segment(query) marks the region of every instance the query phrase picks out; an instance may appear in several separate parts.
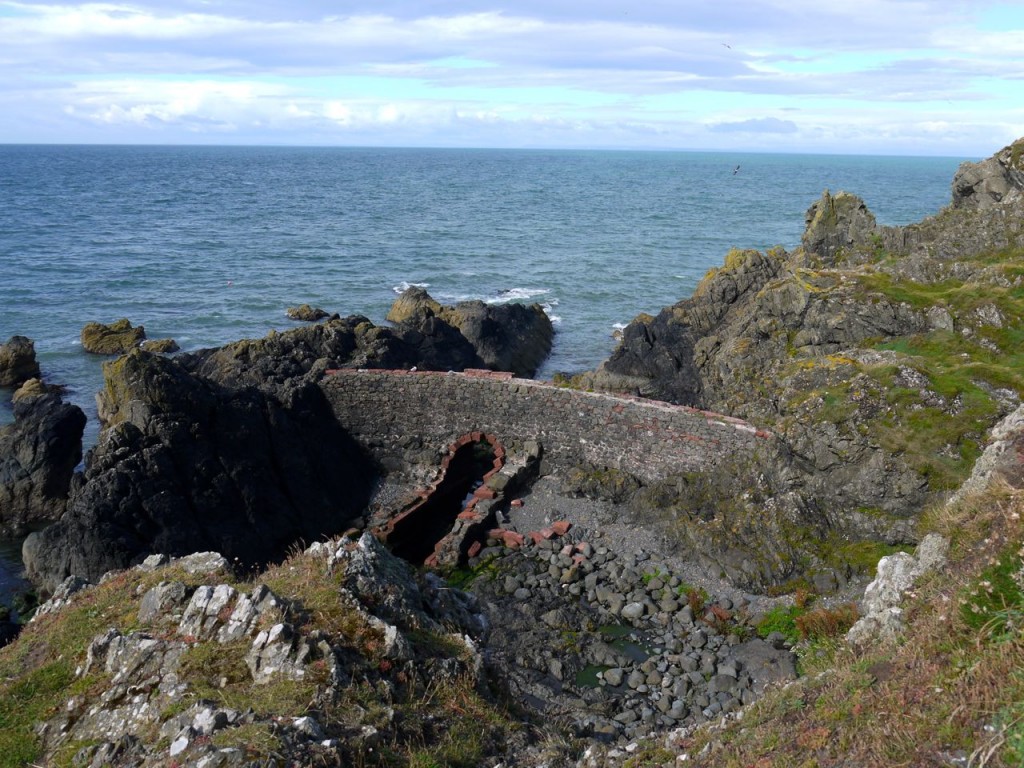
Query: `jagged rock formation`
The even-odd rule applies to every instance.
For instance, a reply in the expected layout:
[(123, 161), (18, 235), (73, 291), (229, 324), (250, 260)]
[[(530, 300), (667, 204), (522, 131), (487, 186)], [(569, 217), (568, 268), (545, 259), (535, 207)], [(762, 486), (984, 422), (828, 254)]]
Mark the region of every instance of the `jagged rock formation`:
[(960, 166), (953, 180), (953, 207), (966, 207), (987, 208), (1003, 203), (1019, 202), (1024, 194), (1024, 139), (1021, 139), (980, 163), (965, 163)]
[(988, 428), (1018, 404), (1024, 388), (1015, 338), (1024, 321), (1024, 306), (1018, 298), (1024, 206), (1021, 164), (1023, 139), (980, 164), (964, 164), (954, 181), (953, 204), (936, 216), (906, 228), (879, 227), (859, 197), (827, 193), (808, 210), (803, 245), (791, 254), (783, 250), (734, 252), (684, 300), (654, 316), (640, 316), (625, 329), (618, 349), (596, 372), (581, 377), (582, 385), (641, 394), (730, 414), (775, 432), (790, 453), (767, 488), (743, 479), (738, 503), (721, 505), (711, 515), (694, 515), (700, 501), (686, 488), (659, 500), (667, 514), (682, 517), (681, 537), (697, 554), (742, 581), (754, 584), (784, 580), (808, 569), (826, 566), (827, 551), (813, 542), (828, 539), (914, 540), (912, 517), (933, 494), (954, 489), (965, 478)]
[(300, 321), (309, 322), (315, 322), (325, 318), (329, 317), (329, 313), (319, 307), (315, 308), (308, 304), (304, 303), (296, 307), (291, 307), (287, 308), (286, 313), (289, 318)]
[(520, 376), (532, 377), (550, 352), (555, 330), (540, 304), (525, 305), (517, 304), (492, 305), (479, 301), (465, 301), (449, 307), (439, 305), (424, 289), (414, 286), (406, 290), (394, 303), (386, 318), (398, 327), (433, 335), (438, 324), (445, 324), (456, 330), (474, 352), (477, 359), (465, 367), (479, 367), (501, 371), (510, 371)]
[(26, 337), (17, 335), (12, 337), (5, 343), (0, 344), (0, 386), (7, 387), (14, 387), (19, 386), (29, 379), (40, 377), (40, 369), (35, 356), (34, 342)]
[(104, 366), (106, 388), (99, 398), (100, 412), (108, 425), (100, 445), (90, 453), (84, 474), (73, 486), (65, 516), (51, 527), (30, 536), (23, 549), (28, 576), (48, 590), (71, 574), (94, 580), (108, 570), (126, 567), (156, 552), (180, 555), (213, 548), (248, 566), (280, 558), (293, 543), (344, 530), (365, 506), (374, 473), (360, 451), (337, 425), (318, 387), (300, 380), (273, 393), (252, 388), (228, 388), (190, 373), (172, 360), (137, 350)]
[(251, 566), (281, 557), (291, 544), (342, 531), (364, 510), (377, 470), (338, 424), (315, 381), (325, 369), (343, 366), (452, 369), (481, 363), (469, 342), (453, 327), (441, 321), (391, 329), (374, 327), (365, 317), (333, 318), (326, 322), (168, 359), (138, 349), (104, 365), (105, 385), (97, 397), (99, 414), (107, 429), (100, 444), (89, 455), (84, 475), (74, 484), (65, 518), (27, 540), (23, 553), (30, 578), (50, 590), (69, 574), (95, 579), (107, 570), (126, 567), (157, 551), (178, 555), (211, 548)]
[(143, 326), (132, 326), (128, 319), (123, 318), (110, 324), (91, 322), (84, 326), (80, 336), (83, 349), (93, 354), (112, 355), (125, 353), (136, 347), (147, 338)]
[(37, 379), (30, 379), (15, 394), (13, 408), (15, 419), (13, 423), (0, 429), (0, 529), (6, 536), (22, 532), (27, 525), (55, 519), (64, 511), (73, 472), (82, 455), (81, 440), (87, 418), (79, 407), (63, 402), (59, 393), (48, 388)]
[(156, 339), (143, 341), (140, 346), (144, 351), (162, 354), (171, 354), (180, 350), (180, 347), (174, 339), (167, 338), (163, 339)]

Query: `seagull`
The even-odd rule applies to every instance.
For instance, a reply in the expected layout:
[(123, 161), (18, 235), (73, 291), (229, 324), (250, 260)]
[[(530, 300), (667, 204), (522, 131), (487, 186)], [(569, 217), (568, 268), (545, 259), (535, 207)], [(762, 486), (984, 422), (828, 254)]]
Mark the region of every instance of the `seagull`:
[(740, 170), (741, 166), (739, 165), (737, 165), (733, 171), (733, 175), (737, 175)]
[(726, 48), (731, 50), (731, 45), (728, 44), (723, 42), (724, 43), (720, 43)]

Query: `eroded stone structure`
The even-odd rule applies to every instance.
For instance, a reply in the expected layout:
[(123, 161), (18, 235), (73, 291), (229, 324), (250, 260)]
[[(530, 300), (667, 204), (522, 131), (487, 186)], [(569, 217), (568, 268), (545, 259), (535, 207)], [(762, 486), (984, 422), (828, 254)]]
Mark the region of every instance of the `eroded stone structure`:
[(675, 473), (709, 471), (724, 461), (771, 452), (775, 437), (741, 420), (692, 408), (636, 398), (576, 390), (488, 371), (468, 371), (461, 373), (366, 370), (330, 370), (320, 384), (340, 424), (386, 468), (399, 469), (444, 450), (459, 437), (476, 431), (496, 436), (511, 453), (535, 442), (541, 443), (545, 465), (553, 470), (586, 464), (619, 469), (645, 481), (655, 481)]

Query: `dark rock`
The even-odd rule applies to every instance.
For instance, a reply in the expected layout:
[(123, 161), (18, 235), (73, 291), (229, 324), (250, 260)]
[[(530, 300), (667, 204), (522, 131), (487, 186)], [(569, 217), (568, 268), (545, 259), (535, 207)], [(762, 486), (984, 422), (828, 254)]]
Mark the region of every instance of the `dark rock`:
[(304, 303), (296, 307), (290, 307), (285, 311), (288, 317), (295, 320), (307, 322), (315, 322), (330, 316), (323, 308), (315, 308), (308, 304)]
[(477, 301), (462, 302), (450, 307), (439, 305), (423, 288), (413, 287), (408, 289), (396, 300), (386, 318), (398, 327), (418, 331), (429, 336), (439, 334), (438, 323), (442, 323), (455, 330), (468, 344), (478, 359), (480, 367), (501, 371), (510, 371), (521, 376), (533, 376), (550, 352), (555, 330), (540, 304), (525, 305), (513, 303), (495, 305)]
[(83, 347), (87, 352), (104, 355), (115, 355), (125, 353), (137, 347), (146, 337), (144, 326), (133, 327), (128, 319), (121, 319), (108, 325), (96, 322), (86, 323), (81, 332), (81, 342)]
[(82, 439), (86, 418), (80, 408), (63, 402), (59, 394), (51, 391), (36, 379), (32, 379), (16, 392), (13, 406), (14, 422), (0, 429), (0, 530), (10, 533), (22, 530), (28, 524), (57, 518), (64, 510), (74, 469), (82, 458)]
[(0, 344), (0, 386), (11, 387), (20, 385), (29, 379), (40, 377), (40, 369), (35, 356), (34, 342), (26, 337), (17, 335), (11, 337), (6, 343)]
[(109, 425), (101, 444), (90, 453), (83, 479), (74, 486), (65, 515), (58, 523), (29, 537), (23, 550), (29, 577), (49, 589), (70, 573), (94, 579), (106, 571), (139, 562), (152, 553), (183, 555), (202, 550), (215, 550), (247, 567), (281, 557), (291, 544), (344, 530), (365, 506), (374, 472), (351, 439), (338, 427), (318, 387), (302, 381), (273, 395), (253, 388), (230, 389), (192, 374), (173, 360), (137, 350), (104, 366), (105, 387), (100, 397), (101, 413)]
[(170, 354), (180, 350), (179, 346), (174, 339), (167, 338), (165, 339), (160, 339), (143, 341), (140, 346), (144, 350), (148, 352), (160, 354)]

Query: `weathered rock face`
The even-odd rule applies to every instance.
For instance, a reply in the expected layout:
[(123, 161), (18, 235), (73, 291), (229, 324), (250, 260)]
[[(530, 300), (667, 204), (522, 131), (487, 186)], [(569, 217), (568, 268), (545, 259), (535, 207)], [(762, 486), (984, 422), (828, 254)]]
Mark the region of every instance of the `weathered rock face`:
[(996, 205), (1018, 201), (1024, 197), (1024, 139), (1020, 139), (989, 158), (978, 163), (962, 163), (953, 180), (953, 207), (989, 208)]
[(307, 322), (315, 322), (328, 317), (330, 314), (321, 308), (315, 308), (308, 304), (302, 304), (296, 307), (289, 307), (286, 311), (287, 316), (292, 319)]
[(108, 325), (96, 322), (86, 323), (81, 332), (81, 342), (83, 347), (87, 352), (104, 355), (112, 355), (125, 353), (138, 346), (146, 337), (144, 326), (137, 326), (133, 327), (128, 319), (121, 319)]
[(21, 532), (27, 524), (56, 519), (64, 510), (74, 469), (82, 457), (82, 438), (86, 417), (79, 407), (63, 402), (59, 394), (49, 391), (36, 379), (32, 379), (16, 392), (14, 403), (14, 423), (0, 429), (0, 532), (7, 534)]
[[(926, 221), (903, 228), (879, 227), (859, 197), (825, 193), (809, 210), (802, 247), (790, 254), (783, 251), (730, 253), (722, 269), (711, 272), (690, 297), (652, 317), (640, 316), (625, 329), (620, 345), (598, 371), (579, 378), (582, 385), (641, 394), (737, 416), (777, 434), (784, 449), (776, 477), (745, 492), (698, 525), (681, 525), (685, 542), (703, 559), (753, 586), (787, 577), (785, 563), (824, 540), (914, 541), (913, 517), (935, 493), (953, 490), (966, 476), (988, 428), (1019, 403), (1024, 384), (1013, 358), (1024, 308), (1015, 296), (1024, 204), (1021, 191), (1023, 140), (976, 167), (962, 168), (954, 185), (954, 205)], [(661, 512), (680, 512), (700, 501), (685, 487), (679, 494), (665, 494)], [(948, 376), (973, 364), (971, 376)]]
[(875, 217), (859, 197), (842, 191), (833, 197), (826, 189), (821, 199), (812, 205), (807, 212), (805, 219), (806, 228), (802, 240), (805, 252), (816, 255), (821, 263), (833, 266), (852, 248), (868, 246), (877, 232)]
[[(786, 255), (784, 251), (773, 251), (765, 254), (755, 251), (734, 251), (727, 256), (725, 266), (706, 277), (692, 297), (663, 310), (655, 317), (641, 315), (624, 330), (621, 342), (611, 356), (594, 375), (592, 384), (598, 388), (632, 392), (646, 397), (697, 406), (706, 401), (701, 365), (724, 341), (719, 335), (728, 330), (738, 312), (745, 312), (749, 300), (779, 274)], [(799, 308), (789, 306), (800, 303), (798, 297), (784, 303), (779, 310), (785, 314)], [(746, 326), (750, 321), (744, 317), (739, 323)]]
[(477, 361), (464, 367), (484, 367), (492, 370), (509, 371), (525, 377), (532, 377), (550, 352), (554, 334), (553, 326), (540, 304), (527, 306), (513, 303), (500, 305), (487, 304), (481, 301), (461, 302), (451, 307), (441, 306), (422, 288), (410, 287), (396, 300), (386, 318), (402, 329), (410, 329), (430, 336), (438, 333), (437, 324), (442, 323), (454, 329), (465, 341), (475, 354)]
[(174, 339), (167, 338), (165, 339), (158, 339), (143, 341), (140, 346), (146, 351), (161, 354), (170, 354), (179, 351), (180, 347)]
[(35, 356), (34, 343), (26, 337), (17, 335), (11, 337), (6, 343), (0, 344), (0, 386), (9, 387), (19, 386), (29, 379), (40, 377), (40, 369)]
[(173, 361), (138, 350), (105, 366), (106, 387), (100, 398), (101, 414), (109, 425), (99, 446), (90, 453), (84, 475), (73, 487), (66, 514), (58, 523), (30, 537), (23, 550), (29, 577), (49, 590), (71, 573), (93, 580), (109, 569), (125, 567), (155, 552), (181, 555), (202, 550), (216, 550), (249, 566), (279, 558), (291, 544), (343, 530), (365, 506), (374, 472), (350, 438), (337, 425), (318, 387), (300, 381), (273, 394), (252, 388), (230, 389), (191, 374)]

